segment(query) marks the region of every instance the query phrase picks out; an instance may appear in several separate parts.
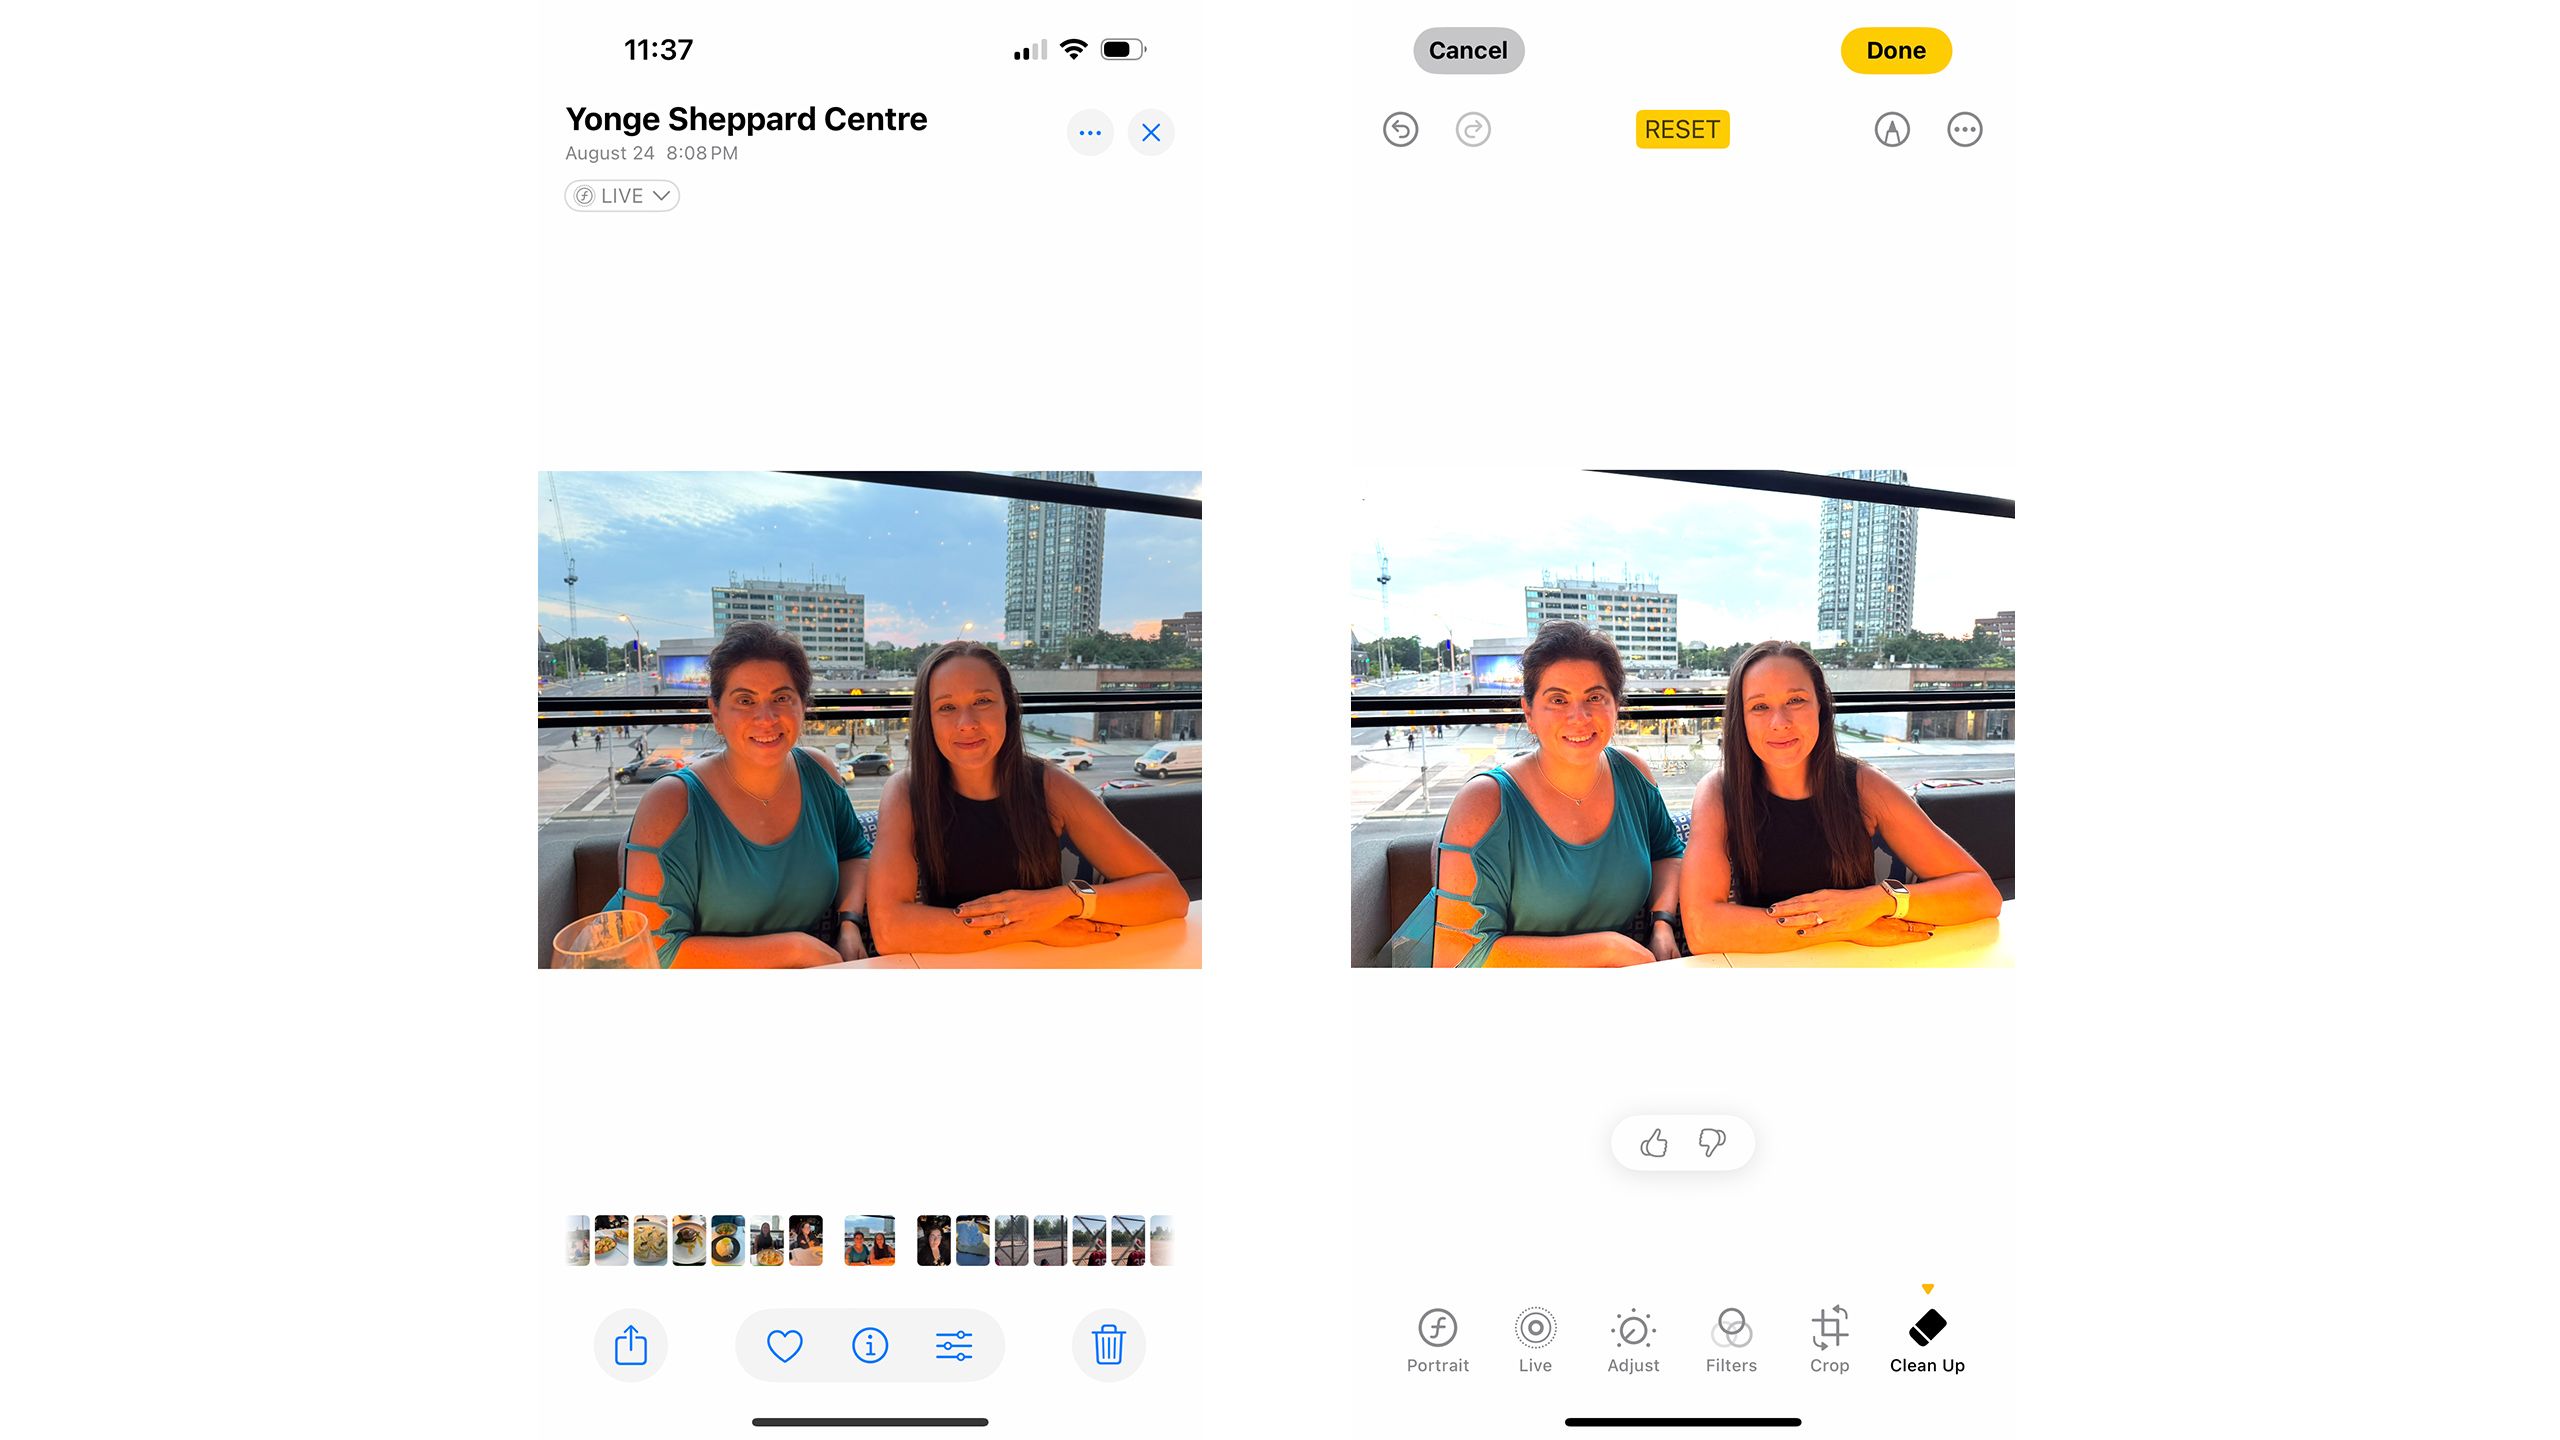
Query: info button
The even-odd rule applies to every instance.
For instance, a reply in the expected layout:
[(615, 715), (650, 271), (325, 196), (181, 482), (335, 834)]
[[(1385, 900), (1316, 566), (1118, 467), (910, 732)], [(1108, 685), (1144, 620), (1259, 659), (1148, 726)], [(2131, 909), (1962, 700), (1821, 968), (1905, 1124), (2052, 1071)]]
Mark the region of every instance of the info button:
[(1729, 149), (1731, 129), (1729, 112), (1718, 110), (1641, 110), (1637, 112), (1636, 143), (1640, 149)]
[(674, 210), (680, 202), (680, 192), (674, 183), (660, 180), (619, 180), (589, 179), (572, 183), (565, 190), (564, 199), (570, 209), (587, 212), (629, 212), (652, 213)]
[(1611, 1134), (1612, 1155), (1627, 1168), (1639, 1171), (1726, 1171), (1740, 1169), (1749, 1162), (1756, 1148), (1756, 1135), (1747, 1121), (1727, 1114), (1687, 1113), (1635, 1115), (1621, 1120)]

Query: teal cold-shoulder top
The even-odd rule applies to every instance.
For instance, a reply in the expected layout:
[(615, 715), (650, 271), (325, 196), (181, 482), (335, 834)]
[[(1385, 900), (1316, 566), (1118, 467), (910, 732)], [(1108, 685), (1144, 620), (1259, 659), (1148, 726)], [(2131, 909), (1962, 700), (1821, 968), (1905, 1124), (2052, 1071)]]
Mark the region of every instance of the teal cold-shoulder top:
[(689, 768), (675, 772), (687, 788), (687, 814), (663, 845), (626, 844), (626, 851), (656, 855), (662, 878), (655, 893), (618, 890), (607, 909), (622, 909), (626, 899), (655, 902), (668, 916), (657, 932), (659, 965), (670, 966), (682, 944), (694, 936), (746, 936), (817, 930), (833, 916), (840, 891), (840, 862), (869, 855), (870, 843), (844, 791), (815, 759), (794, 749), (802, 791), (801, 814), (791, 834), (770, 846), (751, 841), (728, 820), (698, 774)]
[(1649, 912), (1655, 860), (1680, 857), (1685, 847), (1659, 791), (1632, 761), (1613, 748), (1606, 753), (1614, 791), (1614, 809), (1608, 829), (1593, 842), (1578, 845), (1563, 840), (1541, 819), (1511, 776), (1500, 768), (1488, 770), (1502, 791), (1501, 810), (1483, 836), (1472, 847), (1440, 842), (1438, 849), (1470, 855), (1477, 881), (1471, 894), (1435, 889), (1423, 902), (1433, 908), (1442, 896), (1470, 904), (1479, 912), (1474, 924), (1462, 931), (1474, 940), (1461, 965), (1481, 966), (1495, 941), (1505, 935), (1560, 936), (1624, 930)]

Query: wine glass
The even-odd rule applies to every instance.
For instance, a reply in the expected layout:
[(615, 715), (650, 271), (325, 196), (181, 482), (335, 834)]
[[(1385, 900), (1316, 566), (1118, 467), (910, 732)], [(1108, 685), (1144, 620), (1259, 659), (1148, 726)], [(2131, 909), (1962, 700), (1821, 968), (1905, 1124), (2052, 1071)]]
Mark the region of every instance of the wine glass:
[(628, 910), (603, 912), (579, 919), (557, 932), (552, 943), (552, 968), (657, 968), (649, 920), (645, 915)]

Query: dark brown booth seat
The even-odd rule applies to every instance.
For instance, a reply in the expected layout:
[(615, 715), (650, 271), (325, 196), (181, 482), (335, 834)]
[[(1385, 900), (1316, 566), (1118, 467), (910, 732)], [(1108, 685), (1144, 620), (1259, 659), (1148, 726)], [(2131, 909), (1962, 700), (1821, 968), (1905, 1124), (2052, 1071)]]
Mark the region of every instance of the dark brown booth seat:
[[(548, 967), (551, 937), (574, 920), (602, 911), (620, 886), (620, 850), (625, 834), (617, 831), (585, 837), (573, 847), (546, 853), (538, 879), (537, 965)], [(1202, 899), (1202, 800), (1200, 786), (1187, 785), (1105, 792), (1104, 805), (1170, 868), (1192, 900)], [(1091, 881), (1099, 877), (1069, 845), (1061, 854), (1066, 873)], [(876, 838), (877, 813), (863, 811), (859, 816), (867, 835)]]
[[(1384, 847), (1382, 862), (1374, 862), (1352, 877), (1352, 964), (1373, 966), (1388, 938), (1430, 890), (1436, 833), (1401, 836)], [(1993, 878), (2004, 900), (2015, 899), (2014, 780), (1920, 792), (1916, 798), (1924, 812), (1962, 846)], [(1909, 880), (1912, 874), (1881, 847), (1877, 852), (1877, 875)], [(1690, 817), (1684, 813), (1673, 818), (1685, 843)]]

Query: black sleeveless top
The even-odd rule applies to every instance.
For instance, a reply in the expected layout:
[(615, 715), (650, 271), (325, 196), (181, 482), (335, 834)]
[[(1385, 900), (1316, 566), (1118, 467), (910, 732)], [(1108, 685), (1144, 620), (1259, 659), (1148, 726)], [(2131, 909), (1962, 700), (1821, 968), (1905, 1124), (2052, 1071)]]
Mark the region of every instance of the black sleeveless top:
[(1760, 876), (1757, 893), (1745, 893), (1738, 868), (1735, 874), (1733, 903), (1760, 908), (1813, 891), (1841, 888), (1833, 878), (1827, 842), (1822, 831), (1814, 801), (1782, 798), (1763, 789), (1758, 797), (1757, 835)]
[[(948, 827), (944, 884), (939, 894), (921, 863), (918, 868), (922, 904), (948, 908), (1006, 890), (1060, 884), (1060, 877), (1054, 872), (1027, 884), (1018, 873), (1014, 839), (1004, 823), (1001, 804), (994, 800), (978, 800), (951, 795), (951, 823)], [(1035, 791), (1029, 798), (1044, 828), (1049, 826), (1044, 792)]]

